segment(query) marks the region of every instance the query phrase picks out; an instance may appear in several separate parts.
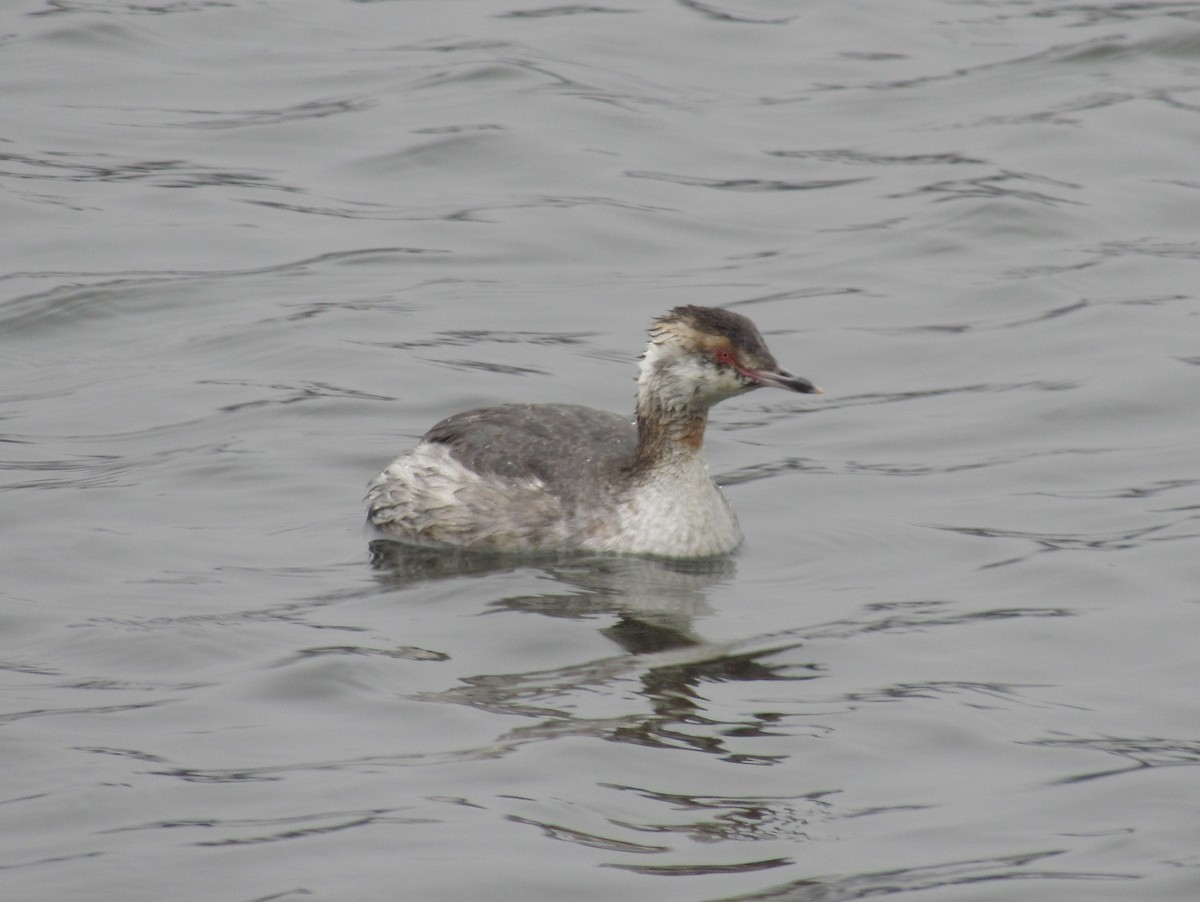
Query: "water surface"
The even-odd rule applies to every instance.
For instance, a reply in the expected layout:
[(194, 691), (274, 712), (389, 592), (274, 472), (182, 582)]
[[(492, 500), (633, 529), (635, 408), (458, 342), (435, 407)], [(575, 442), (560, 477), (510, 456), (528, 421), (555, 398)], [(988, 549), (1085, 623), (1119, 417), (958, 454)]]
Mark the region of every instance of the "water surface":
[[(1194, 900), (1200, 891), (1198, 655), (1200, 498), (1199, 4), (649, 2), (527, 5), (499, 2), (113, 2), (14, 0), (0, 10), (0, 157), (3, 522), (1, 880), (6, 898), (35, 900), (566, 899), (826, 902), (895, 894), (915, 900)], [(373, 555), (362, 529), (364, 483), (438, 418), (475, 404), (554, 400), (631, 410), (635, 361), (651, 318), (683, 302), (727, 306), (755, 319), (781, 363), (827, 389), (819, 399), (758, 391), (713, 412), (709, 462), (740, 514), (747, 544), (729, 560), (689, 565), (630, 559), (471, 562)]]

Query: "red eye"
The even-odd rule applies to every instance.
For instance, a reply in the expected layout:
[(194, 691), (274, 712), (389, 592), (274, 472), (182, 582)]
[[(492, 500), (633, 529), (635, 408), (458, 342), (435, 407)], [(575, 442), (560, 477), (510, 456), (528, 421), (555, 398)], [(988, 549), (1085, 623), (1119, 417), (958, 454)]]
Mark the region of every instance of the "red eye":
[(727, 346), (723, 346), (716, 349), (714, 353), (714, 357), (717, 362), (724, 365), (732, 365), (734, 362), (734, 355), (731, 348)]

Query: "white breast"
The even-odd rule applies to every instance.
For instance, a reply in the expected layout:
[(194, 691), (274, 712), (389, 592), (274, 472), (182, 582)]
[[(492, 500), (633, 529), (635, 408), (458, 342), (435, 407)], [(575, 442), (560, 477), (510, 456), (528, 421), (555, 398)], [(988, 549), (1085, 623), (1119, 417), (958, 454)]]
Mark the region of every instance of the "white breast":
[(615, 531), (605, 535), (595, 550), (679, 557), (704, 557), (728, 553), (740, 545), (743, 538), (737, 519), (726, 499), (711, 479), (700, 455), (688, 455), (654, 471), (652, 478), (639, 486), (616, 508)]

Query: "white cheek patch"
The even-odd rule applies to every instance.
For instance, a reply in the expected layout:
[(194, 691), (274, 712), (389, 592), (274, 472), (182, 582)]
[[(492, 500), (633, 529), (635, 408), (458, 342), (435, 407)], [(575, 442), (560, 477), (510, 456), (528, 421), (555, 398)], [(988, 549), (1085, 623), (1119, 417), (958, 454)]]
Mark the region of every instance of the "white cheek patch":
[(731, 367), (722, 367), (694, 353), (681, 354), (677, 348), (667, 347), (667, 340), (650, 344), (643, 359), (638, 382), (641, 390), (653, 384), (655, 397), (671, 400), (666, 404), (668, 409), (687, 409), (706, 408), (753, 388)]

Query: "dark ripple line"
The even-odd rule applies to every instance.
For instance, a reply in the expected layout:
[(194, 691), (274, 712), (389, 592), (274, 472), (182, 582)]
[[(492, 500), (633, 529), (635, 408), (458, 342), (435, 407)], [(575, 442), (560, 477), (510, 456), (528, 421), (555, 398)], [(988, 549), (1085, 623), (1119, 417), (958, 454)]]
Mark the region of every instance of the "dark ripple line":
[(375, 401), (389, 401), (393, 398), (348, 388), (342, 388), (328, 383), (316, 382), (307, 382), (299, 385), (281, 384), (265, 384), (239, 380), (206, 380), (197, 380), (199, 385), (218, 385), (266, 389), (288, 393), (283, 397), (258, 399), (226, 405), (219, 408), (222, 413), (229, 413), (266, 406), (284, 405), (321, 399), (345, 399)]
[[(465, 686), (412, 696), (419, 700), (459, 703), (488, 712), (540, 718), (541, 722), (510, 731), (501, 740), (510, 744), (579, 734), (654, 747), (699, 750), (747, 763), (771, 763), (770, 756), (742, 756), (728, 753), (724, 740), (735, 735), (760, 735), (770, 731), (771, 717), (756, 714), (738, 722), (718, 722), (701, 715), (702, 698), (696, 687), (704, 680), (811, 680), (821, 675), (819, 666), (764, 661), (813, 640), (850, 639), (859, 635), (924, 631), (933, 626), (950, 626), (1027, 617), (1069, 617), (1074, 612), (1063, 608), (1001, 608), (959, 613), (951, 609), (951, 602), (926, 601), (879, 604), (870, 608), (871, 616), (856, 620), (843, 620), (754, 638), (751, 650), (734, 652), (734, 647), (702, 647), (662, 654), (613, 658), (546, 671), (464, 678)], [(565, 710), (547, 706), (554, 699), (575, 692), (636, 678), (643, 683), (640, 694), (652, 701), (653, 710), (608, 718), (580, 718)], [(948, 691), (989, 692), (983, 684), (948, 684), (926, 686), (944, 694)], [(679, 730), (683, 723), (694, 727), (723, 727), (720, 737)], [(1016, 687), (991, 686), (992, 697), (1010, 698)]]
[(380, 648), (346, 645), (306, 648), (298, 650), (295, 655), (276, 666), (286, 666), (295, 662), (312, 658), (330, 656), (380, 657), (401, 660), (442, 662), (450, 660), (450, 655), (445, 653), (414, 646), (399, 646), (391, 648)]
[(647, 865), (604, 863), (600, 866), (623, 870), (642, 875), (666, 877), (675, 876), (701, 876), (717, 874), (737, 874), (766, 870), (795, 864), (791, 858), (772, 858), (739, 863), (706, 865), (693, 864), (669, 865)]
[[(864, 289), (852, 287), (834, 287), (814, 286), (812, 287), (776, 292), (735, 301), (722, 305), (728, 308), (732, 308), (786, 300), (791, 300), (834, 297), (865, 294)], [(795, 334), (803, 330), (795, 329), (774, 329), (763, 333), (771, 336)]]
[(1078, 749), (1102, 752), (1131, 761), (1131, 766), (1074, 775), (1054, 781), (1052, 785), (1074, 784), (1102, 778), (1156, 768), (1200, 765), (1200, 741), (1167, 739), (1154, 737), (1137, 739), (1129, 738), (1104, 737), (1086, 739), (1082, 738), (1050, 739), (1031, 741), (1023, 744), (1041, 748)]
[(0, 274), (0, 282), (15, 279), (96, 279), (103, 280), (87, 286), (73, 284), (54, 287), (43, 292), (21, 296), (6, 302), (4, 306), (12, 306), (22, 302), (71, 293), (132, 284), (152, 286), (162, 283), (197, 278), (232, 278), (252, 275), (296, 273), (310, 267), (328, 263), (357, 265), (378, 258), (385, 259), (393, 255), (452, 254), (451, 249), (402, 246), (380, 246), (342, 251), (329, 252), (279, 264), (239, 269), (215, 270), (120, 270), (103, 272), (62, 270), (30, 271), (16, 271)]
[(878, 612), (881, 616), (857, 620), (845, 619), (814, 627), (808, 627), (782, 634), (794, 635), (803, 639), (848, 639), (861, 634), (925, 631), (932, 626), (953, 626), (1030, 617), (1047, 618), (1073, 617), (1076, 613), (1070, 609), (1058, 607), (1034, 608), (999, 608), (961, 613), (949, 613), (944, 610), (951, 602), (931, 601), (890, 603), (870, 606), (871, 613)]
[[(512, 57), (495, 56), (481, 61), (475, 59), (447, 67), (438, 67), (429, 74), (410, 85), (410, 90), (424, 90), (482, 82), (505, 80), (514, 72), (542, 77), (550, 82), (554, 87), (586, 95), (590, 93), (601, 94), (595, 88), (552, 69), (548, 60), (533, 60), (518, 56)], [(509, 45), (496, 44), (492, 49), (499, 49)]]
[(107, 3), (86, 2), (88, 0), (47, 0), (45, 8), (24, 14), (33, 17), (46, 17), (69, 13), (84, 12), (91, 14), (126, 15), (158, 15), (234, 6), (229, 0), (158, 0), (152, 3), (111, 2)]
[(50, 474), (43, 478), (26, 478), (3, 483), (2, 487), (7, 490), (99, 488), (130, 487), (134, 482), (120, 478), (129, 472), (139, 470), (145, 466), (144, 462), (132, 462), (120, 455), (87, 455), (77, 459), (61, 459), (26, 461), (0, 461), (0, 471), (12, 471), (23, 474), (42, 473)]
[(1141, 99), (1152, 99), (1152, 93), (1141, 94), (1130, 92), (1095, 92), (1078, 98), (1071, 98), (1042, 110), (1021, 114), (989, 116), (979, 121), (979, 126), (1041, 124), (1046, 123), (1065, 125), (1072, 125), (1078, 122), (1078, 117), (1067, 115), (1076, 113), (1102, 109)]
[[(1123, 498), (1147, 498), (1200, 484), (1200, 480), (1188, 478), (1158, 480), (1145, 486), (1133, 486), (1124, 488), (1088, 491), (1065, 491), (1047, 492), (1043, 491), (1026, 493), (1030, 495), (1066, 498), (1112, 499)], [(1166, 510), (1189, 510), (1189, 506), (1179, 508), (1169, 508)]]
[[(673, 813), (680, 810), (699, 812), (709, 817), (680, 823), (674, 818), (667, 824), (612, 821), (617, 826), (640, 832), (679, 834), (698, 842), (729, 841), (760, 841), (766, 839), (804, 840), (809, 838), (809, 828), (815, 820), (830, 820), (833, 815), (833, 804), (828, 797), (839, 794), (841, 790), (821, 790), (794, 796), (748, 796), (742, 797), (696, 796), (663, 792), (636, 786), (617, 784), (601, 784), (604, 788), (633, 793), (644, 799), (668, 807)], [(864, 811), (841, 815), (847, 817), (860, 816), (869, 812)]]
[(1136, 240), (1102, 242), (1095, 251), (1105, 257), (1119, 257), (1125, 255), (1140, 255), (1172, 259), (1182, 259), (1189, 260), (1200, 259), (1200, 243), (1192, 242), (1171, 242), (1146, 238)]
[(482, 372), (509, 376), (552, 375), (550, 371), (541, 368), (527, 367), (476, 360), (465, 360), (439, 359), (432, 362), (454, 369), (469, 372)]
[(885, 871), (825, 877), (806, 878), (759, 892), (716, 900), (711, 902), (848, 902), (877, 896), (964, 886), (1007, 880), (1100, 880), (1139, 879), (1141, 875), (1116, 873), (1026, 870), (1027, 866), (1064, 853), (1067, 850), (1057, 849)]
[(302, 887), (290, 890), (286, 890), (276, 893), (272, 893), (266, 896), (256, 897), (247, 902), (285, 902), (285, 900), (293, 898), (297, 896), (315, 896), (314, 892), (305, 888)]
[(1069, 3), (1057, 6), (1018, 7), (1019, 12), (1012, 13), (1002, 12), (991, 17), (986, 21), (1005, 22), (1011, 19), (1053, 19), (1070, 16), (1074, 20), (1067, 27), (1081, 27), (1094, 25), (1104, 22), (1128, 22), (1146, 18), (1164, 17), (1200, 21), (1200, 10), (1195, 9), (1196, 4), (1189, 2), (1156, 2), (1149, 0), (1149, 2), (1117, 2), (1109, 4), (1083, 3)]
[[(946, 474), (1006, 465), (1033, 459), (1063, 455), (1087, 455), (1108, 453), (1115, 449), (1059, 449), (1047, 451), (1033, 451), (992, 457), (980, 460), (942, 465), (891, 463), (865, 463), (851, 460), (833, 464), (810, 458), (794, 456), (747, 466), (717, 474), (716, 481), (722, 486), (733, 486), (770, 478), (786, 472), (799, 472), (844, 475), (869, 474), (902, 477), (917, 477)], [(812, 410), (796, 412), (816, 413)], [(740, 423), (732, 428), (742, 428)], [(1101, 496), (1077, 496), (1082, 497), (1105, 497)]]
[(32, 173), (0, 169), (0, 176), (16, 179), (65, 180), (73, 182), (120, 182), (150, 180), (161, 187), (182, 188), (214, 186), (264, 187), (287, 192), (298, 192), (302, 189), (273, 183), (268, 176), (248, 172), (217, 169), (183, 160), (151, 160), (109, 165), (91, 164), (74, 161), (14, 154), (0, 154), (0, 163), (15, 163), (32, 168)]
[(98, 857), (106, 853), (98, 851), (93, 851), (77, 854), (48, 857), (29, 861), (6, 864), (0, 864), (0, 871), (15, 870), (21, 868), (52, 864), (56, 864)]
[[(1006, 271), (1010, 275), (1021, 278), (1077, 271), (1097, 266), (1124, 256), (1148, 256), (1169, 259), (1200, 260), (1200, 244), (1177, 242), (1157, 242), (1147, 239), (1134, 241), (1118, 242), (1105, 242), (1095, 247), (1082, 250), (1083, 254), (1090, 255), (1087, 259), (1067, 264), (1047, 264), (1016, 268)], [(1132, 299), (1115, 302), (1129, 304), (1159, 304), (1170, 301), (1193, 300), (1195, 296), (1187, 294), (1152, 296), (1144, 299)]]
[(1018, 68), (1035, 64), (1044, 64), (1055, 67), (1077, 55), (1111, 47), (1112, 38), (1100, 37), (1069, 44), (1056, 45), (1046, 49), (1008, 59), (955, 68), (947, 72), (895, 80), (870, 82), (858, 85), (838, 85), (837, 88), (858, 88), (875, 91), (905, 89), (952, 80), (1000, 69)]
[(1029, 381), (1006, 383), (981, 383), (926, 389), (915, 389), (896, 392), (878, 392), (840, 397), (832, 404), (823, 405), (819, 408), (812, 408), (813, 412), (829, 409), (835, 406), (856, 406), (893, 403), (962, 394), (995, 393), (1030, 390), (1043, 391), (1058, 391), (1071, 390), (1079, 387), (1079, 383), (1063, 380), (1056, 381), (1046, 380), (1033, 380)]
[[(857, 395), (846, 395), (822, 404), (818, 407), (795, 407), (780, 413), (777, 405), (771, 408), (763, 408), (764, 412), (772, 411), (777, 419), (799, 415), (824, 413), (848, 407), (903, 402), (959, 394), (994, 393), (1025, 390), (1054, 391), (1070, 390), (1079, 387), (1079, 382), (1037, 380), (1017, 383), (982, 383), (926, 389), (914, 389), (897, 392), (875, 392)], [(737, 420), (728, 422), (724, 428), (731, 431), (740, 428), (756, 428), (764, 424), (757, 420)]]
[(32, 709), (4, 714), (0, 714), (0, 724), (10, 723), (35, 717), (80, 715), (121, 713), (155, 707), (166, 703), (170, 700), (157, 700), (155, 701), (91, 707), (53, 708)]
[(320, 762), (302, 762), (241, 768), (210, 769), (179, 767), (162, 770), (147, 771), (151, 775), (172, 777), (191, 783), (215, 784), (280, 781), (292, 774), (310, 772), (339, 772), (361, 767), (404, 767), (488, 760), (501, 757), (514, 749), (519, 743), (495, 744), (472, 749), (442, 752), (400, 754), (389, 756), (371, 756)]
[(699, 13), (706, 18), (717, 21), (748, 24), (783, 25), (795, 20), (796, 16), (773, 18), (760, 18), (737, 14), (724, 10), (713, 4), (701, 2), (697, 0), (675, 0), (679, 5)]
[[(218, 613), (152, 617), (94, 617), (74, 626), (110, 625), (134, 630), (173, 629), (185, 625), (210, 625), (218, 627), (226, 627), (254, 623), (282, 623), (326, 631), (367, 632), (365, 627), (310, 622), (306, 617), (323, 607), (322, 601), (286, 604), (263, 609), (235, 611)], [(179, 574), (166, 573), (158, 582)]]
[(800, 159), (814, 159), (821, 162), (875, 165), (946, 165), (985, 164), (987, 160), (980, 158), (974, 158), (951, 152), (941, 153), (894, 155), (867, 152), (846, 148), (834, 149), (792, 150), (768, 151), (767, 155), (781, 158)]
[(29, 675), (53, 677), (62, 676), (62, 671), (40, 665), (27, 664), (5, 661), (0, 661), (0, 671), (5, 671)]
[(183, 113), (200, 117), (218, 117), (197, 119), (192, 121), (172, 123), (160, 123), (148, 127), (165, 128), (211, 129), (229, 129), (276, 125), (368, 110), (376, 106), (379, 102), (372, 98), (344, 98), (338, 99), (306, 101), (292, 106), (275, 109), (248, 110), (238, 113), (214, 110), (165, 110), (160, 112)]
[(633, 13), (637, 10), (615, 8), (591, 5), (572, 4), (547, 7), (525, 10), (519, 10), (498, 14), (496, 18), (530, 19), (589, 14), (616, 14)]
[(997, 621), (1027, 617), (1054, 618), (1077, 616), (1072, 609), (1060, 607), (997, 608), (959, 613), (955, 611), (957, 602), (929, 599), (871, 604), (866, 607), (866, 615), (860, 618), (846, 618), (815, 625), (793, 628), (755, 637), (754, 643), (788, 643), (780, 645), (781, 649), (798, 648), (809, 642), (823, 640), (850, 640), (858, 636), (877, 633), (904, 633), (914, 631), (926, 631), (931, 627), (966, 625), (988, 621)]
[(669, 182), (690, 187), (702, 187), (714, 189), (749, 192), (791, 191), (814, 190), (839, 187), (872, 180), (870, 176), (851, 178), (798, 181), (777, 180), (754, 178), (738, 178), (720, 179), (688, 176), (663, 172), (640, 170), (631, 170), (624, 173), (627, 177)]
[[(781, 664), (763, 660), (796, 646), (764, 646), (748, 652), (734, 651), (732, 646), (691, 647), (669, 652), (630, 655), (545, 671), (461, 678), (467, 685), (447, 690), (413, 695), (413, 699), (466, 705), (487, 712), (538, 718), (540, 722), (515, 728), (497, 740), (509, 747), (570, 736), (585, 736), (646, 747), (704, 752), (732, 763), (770, 765), (786, 756), (745, 754), (729, 750), (732, 739), (770, 734), (772, 715), (753, 713), (734, 721), (705, 717), (699, 686), (708, 682), (809, 680), (818, 677), (815, 665)], [(638, 694), (650, 701), (650, 710), (609, 717), (585, 718), (563, 708), (549, 708), (554, 699), (630, 680), (642, 683)]]
[(537, 827), (550, 839), (570, 842), (579, 845), (611, 852), (635, 854), (657, 854), (671, 851), (670, 847), (637, 843), (600, 836), (560, 825), (515, 815), (507, 815), (506, 820), (520, 824)]
[(415, 222), (441, 221), (461, 223), (498, 223), (498, 219), (488, 216), (494, 212), (534, 209), (569, 209), (581, 206), (598, 206), (637, 212), (677, 212), (673, 208), (632, 202), (601, 196), (535, 196), (535, 197), (473, 207), (417, 208), (368, 202), (339, 200), (323, 205), (245, 198), (244, 203), (301, 214), (328, 216), (362, 221)]
[(1014, 684), (960, 681), (929, 681), (921, 683), (902, 683), (876, 690), (847, 693), (836, 700), (850, 702), (888, 702), (911, 699), (940, 699), (958, 695), (979, 696), (1005, 703), (1000, 705), (977, 702), (965, 702), (972, 707), (988, 710), (999, 708), (1006, 709), (1014, 705), (1033, 708), (1080, 708), (1078, 706), (1055, 703), (1039, 703), (1022, 698), (1019, 690), (1052, 688), (1050, 684)]
[[(1106, 534), (1046, 533), (987, 527), (964, 527), (934, 524), (924, 524), (929, 528), (946, 531), (967, 536), (983, 538), (1011, 538), (1027, 540), (1041, 546), (1047, 551), (1068, 550), (1095, 550), (1102, 551), (1121, 550), (1138, 547), (1139, 541), (1176, 525), (1172, 523), (1163, 523), (1131, 530)], [(1194, 536), (1171, 536), (1170, 539), (1189, 538)]]
[(228, 838), (194, 842), (196, 847), (220, 847), (258, 845), (333, 833), (357, 827), (370, 825), (380, 822), (379, 818), (369, 816), (336, 824), (299, 828), (283, 831), (271, 835), (236, 838)]
[[(861, 331), (884, 335), (927, 332), (960, 334), (1016, 328), (1037, 324), (1067, 316), (1097, 307), (1110, 305), (1133, 306), (1158, 306), (1172, 302), (1193, 300), (1193, 295), (1169, 294), (1140, 297), (1097, 300), (1085, 298), (1023, 318), (996, 322), (982, 321), (978, 323), (943, 323), (889, 327), (855, 327), (854, 331)], [(1049, 382), (1023, 383), (1025, 384), (1052, 387), (1075, 388), (1079, 383)], [(1049, 267), (1053, 269), (1081, 269), (1095, 264), (1087, 263), (1060, 267)], [(1031, 267), (1023, 274), (1033, 274), (1041, 268)]]
[(74, 746), (75, 750), (101, 755), (106, 755), (148, 763), (159, 764), (166, 763), (167, 759), (151, 753), (142, 752), (137, 750), (97, 746)]
[(1026, 188), (1005, 187), (1008, 182), (1037, 182), (1076, 190), (1080, 190), (1083, 186), (1032, 174), (1002, 170), (997, 174), (966, 179), (944, 180), (920, 186), (912, 190), (889, 195), (887, 199), (900, 199), (927, 194), (941, 194), (937, 201), (944, 201), (979, 198), (1003, 198), (1034, 202), (1049, 205), (1067, 204), (1083, 206), (1085, 202), (1073, 200)]
[(452, 330), (435, 333), (433, 338), (402, 341), (390, 341), (373, 343), (379, 346), (405, 350), (421, 348), (466, 347), (485, 343), (512, 344), (543, 346), (578, 345), (584, 343), (597, 333), (585, 332), (545, 332), (472, 329), (468, 330)]
[[(219, 829), (226, 830), (285, 827), (274, 831), (257, 835), (194, 841), (192, 845), (199, 847), (218, 847), (258, 845), (333, 833), (357, 827), (381, 824), (425, 824), (433, 822), (428, 818), (402, 817), (395, 814), (396, 809), (376, 809), (324, 812), (274, 818), (234, 819), (204, 818), (165, 820), (98, 831), (103, 834), (114, 834), (134, 831), (194, 829), (204, 830)], [(334, 823), (315, 824), (311, 822), (336, 819)]]
[[(97, 302), (116, 297), (118, 291), (131, 288), (150, 289), (160, 286), (207, 279), (220, 280), (265, 275), (299, 274), (324, 264), (347, 265), (389, 261), (393, 257), (417, 257), (428, 254), (451, 254), (450, 249), (391, 246), (327, 253), (284, 263), (252, 268), (223, 270), (129, 271), (104, 272), (68, 271), (22, 271), (0, 274), (0, 282), (16, 279), (35, 280), (51, 279), (96, 280), (87, 285), (67, 284), (18, 296), (0, 303), (0, 326), (10, 331), (54, 317), (88, 317), (109, 316), (123, 312), (112, 305), (106, 306)], [(152, 300), (158, 302), (162, 297), (153, 294)], [(121, 297), (122, 302), (130, 302), (129, 297)]]

